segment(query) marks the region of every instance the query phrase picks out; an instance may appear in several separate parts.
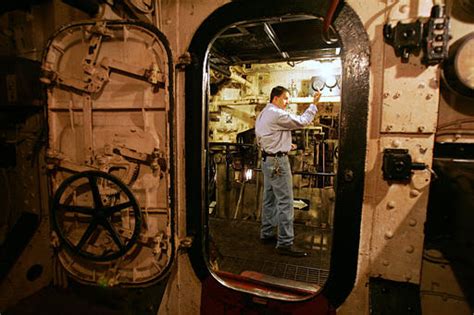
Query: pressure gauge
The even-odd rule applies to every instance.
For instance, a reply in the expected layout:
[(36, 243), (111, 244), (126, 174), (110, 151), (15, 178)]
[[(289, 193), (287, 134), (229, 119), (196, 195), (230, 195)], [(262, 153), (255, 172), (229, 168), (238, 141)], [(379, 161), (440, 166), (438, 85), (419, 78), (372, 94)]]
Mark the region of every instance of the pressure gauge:
[(444, 76), (447, 84), (458, 93), (468, 97), (474, 97), (474, 31), (457, 41), (450, 47), (449, 58), (444, 68)]
[(311, 78), (311, 82), (312, 90), (315, 91), (320, 91), (324, 88), (325, 84), (325, 81), (320, 77), (316, 77), (316, 76)]
[(331, 90), (337, 85), (337, 81), (335, 76), (328, 76), (330, 77), (326, 78), (325, 85)]

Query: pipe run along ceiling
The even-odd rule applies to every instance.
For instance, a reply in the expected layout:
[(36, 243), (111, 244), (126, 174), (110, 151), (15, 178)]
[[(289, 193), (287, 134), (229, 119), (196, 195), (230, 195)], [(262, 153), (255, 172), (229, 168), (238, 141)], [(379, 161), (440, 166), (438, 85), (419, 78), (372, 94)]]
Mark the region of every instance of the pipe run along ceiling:
[(249, 22), (231, 26), (218, 37), (212, 45), (210, 57), (211, 66), (218, 67), (239, 64), (246, 64), (279, 61), (292, 61), (330, 57), (336, 57), (340, 45), (335, 34), (332, 29), (327, 33), (323, 33), (323, 21), (319, 18), (304, 16), (293, 16), (273, 20)]

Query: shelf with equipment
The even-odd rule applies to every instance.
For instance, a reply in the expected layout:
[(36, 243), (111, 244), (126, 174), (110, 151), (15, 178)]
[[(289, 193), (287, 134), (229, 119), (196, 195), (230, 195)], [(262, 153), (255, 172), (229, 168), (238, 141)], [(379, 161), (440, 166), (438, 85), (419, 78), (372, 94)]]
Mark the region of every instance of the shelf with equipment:
[[(290, 103), (302, 104), (307, 103), (313, 103), (313, 97), (291, 97), (290, 99)], [(323, 103), (340, 102), (341, 99), (340, 96), (321, 96), (320, 101), (318, 102)]]

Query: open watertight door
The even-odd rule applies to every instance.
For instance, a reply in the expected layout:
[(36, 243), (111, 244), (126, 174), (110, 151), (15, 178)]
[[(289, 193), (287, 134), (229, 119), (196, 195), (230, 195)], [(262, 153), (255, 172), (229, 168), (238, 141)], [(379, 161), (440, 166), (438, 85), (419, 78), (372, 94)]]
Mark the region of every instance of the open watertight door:
[(158, 281), (170, 267), (174, 255), (173, 170), (172, 122), (173, 112), (173, 71), (171, 53), (165, 37), (152, 25), (129, 21), (89, 21), (66, 26), (59, 30), (49, 42), (44, 56), (42, 81), (47, 84), (48, 100), (49, 149), (47, 155), (49, 170), (51, 205), (52, 243), (62, 266), (71, 277), (83, 283), (111, 286), (115, 285), (138, 286)]

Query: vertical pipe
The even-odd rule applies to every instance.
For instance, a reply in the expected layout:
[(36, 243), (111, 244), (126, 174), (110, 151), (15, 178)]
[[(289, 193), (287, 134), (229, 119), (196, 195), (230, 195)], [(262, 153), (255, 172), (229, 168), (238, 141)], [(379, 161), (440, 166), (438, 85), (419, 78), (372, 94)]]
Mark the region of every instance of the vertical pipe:
[(333, 17), (334, 14), (339, 2), (339, 0), (332, 0), (327, 13), (324, 20), (323, 29), (324, 32), (328, 32), (329, 26), (331, 25)]

